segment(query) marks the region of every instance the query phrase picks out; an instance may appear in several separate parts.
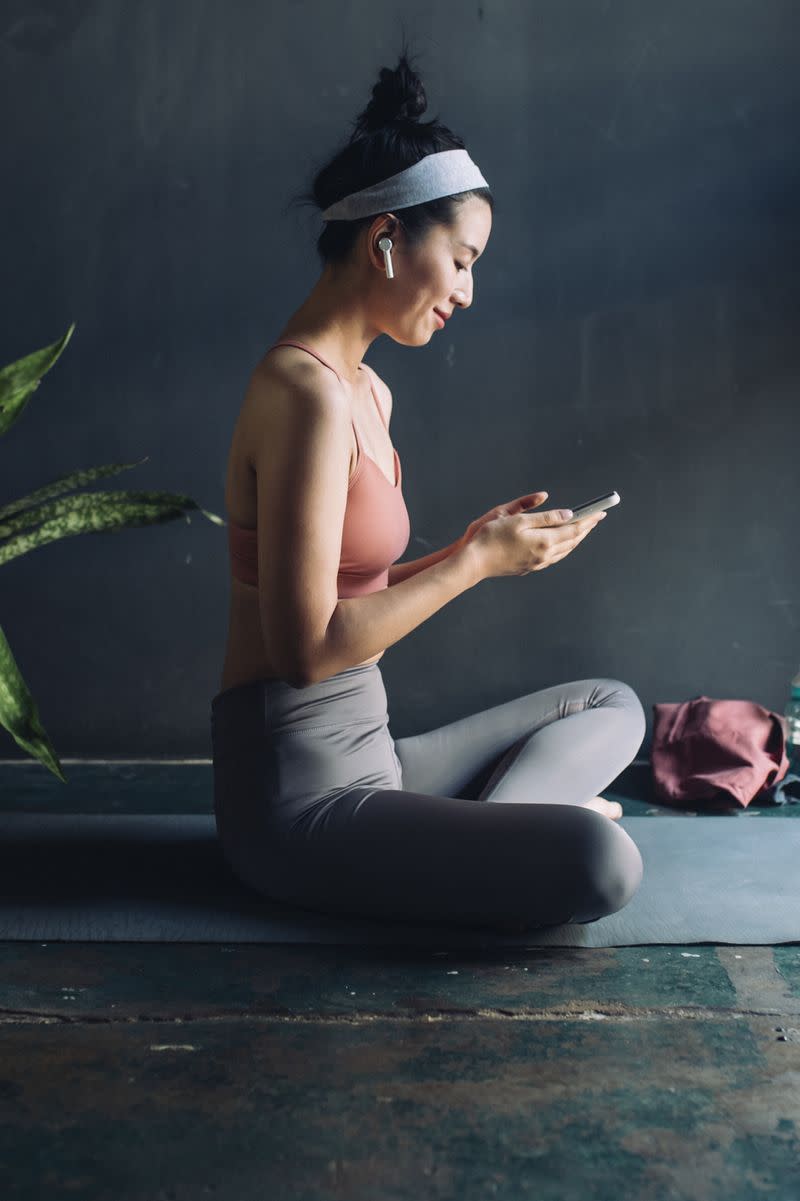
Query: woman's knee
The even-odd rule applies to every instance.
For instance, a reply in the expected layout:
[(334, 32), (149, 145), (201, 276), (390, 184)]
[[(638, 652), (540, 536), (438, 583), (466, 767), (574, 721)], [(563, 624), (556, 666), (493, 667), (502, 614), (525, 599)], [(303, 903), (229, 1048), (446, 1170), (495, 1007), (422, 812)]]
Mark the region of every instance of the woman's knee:
[(618, 911), (626, 906), (637, 892), (643, 879), (644, 867), (639, 848), (627, 832), (610, 818), (590, 810), (584, 810), (591, 821), (587, 824), (587, 836), (584, 846), (584, 913), (576, 920), (591, 921)]
[(638, 696), (632, 687), (623, 681), (615, 679), (606, 679), (605, 683), (614, 695), (621, 699), (628, 718), (628, 723), (635, 748), (633, 755), (639, 750), (645, 738), (647, 726), (647, 719), (645, 711)]

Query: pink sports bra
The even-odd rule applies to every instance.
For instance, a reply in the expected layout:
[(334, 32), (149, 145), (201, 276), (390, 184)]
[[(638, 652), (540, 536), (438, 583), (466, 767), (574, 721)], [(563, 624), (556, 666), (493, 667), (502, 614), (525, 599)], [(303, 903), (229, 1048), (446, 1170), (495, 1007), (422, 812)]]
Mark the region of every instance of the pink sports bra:
[[(388, 587), (388, 567), (400, 557), (408, 545), (410, 534), (410, 521), (402, 494), (402, 469), (398, 452), (394, 450), (396, 481), (391, 485), (380, 468), (364, 451), (353, 421), (357, 447), (356, 467), (349, 483), (342, 535), (340, 562), (337, 583), (339, 598), (362, 595)], [(231, 570), (235, 577), (251, 585), (258, 584), (257, 530), (228, 521), (228, 539)], [(272, 345), (292, 345), (307, 351), (341, 378), (335, 368), (313, 349), (297, 341), (286, 339)], [(388, 429), (371, 379), (371, 391), (383, 423)]]

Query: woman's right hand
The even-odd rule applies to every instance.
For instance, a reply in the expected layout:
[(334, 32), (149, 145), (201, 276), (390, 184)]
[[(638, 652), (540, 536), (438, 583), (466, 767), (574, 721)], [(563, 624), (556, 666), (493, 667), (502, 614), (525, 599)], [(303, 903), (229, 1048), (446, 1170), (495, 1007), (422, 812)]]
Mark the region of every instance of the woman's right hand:
[(484, 523), (468, 545), (477, 557), (481, 578), (514, 575), (523, 575), (546, 568), (566, 557), (605, 516), (605, 512), (585, 517), (577, 521), (562, 518), (559, 510), (549, 510), (539, 513), (530, 511), (496, 517)]

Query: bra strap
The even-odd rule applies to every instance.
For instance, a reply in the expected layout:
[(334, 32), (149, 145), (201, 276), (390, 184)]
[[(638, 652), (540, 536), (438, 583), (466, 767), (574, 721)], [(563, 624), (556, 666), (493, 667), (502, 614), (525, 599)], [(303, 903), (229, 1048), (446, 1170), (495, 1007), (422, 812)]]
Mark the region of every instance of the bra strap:
[(334, 367), (321, 355), (316, 351), (299, 341), (288, 339), (284, 339), (273, 344), (269, 349), (267, 353), (276, 346), (285, 345), (291, 345), (303, 349), (315, 357), (324, 365), (333, 371), (341, 383), (341, 377)]
[[(273, 344), (266, 353), (274, 347), (282, 345), (292, 345), (305, 350), (314, 356), (324, 365), (330, 368), (341, 382), (341, 377), (334, 367), (320, 354), (300, 341), (288, 339), (284, 339)], [(372, 369), (366, 364), (359, 365), (370, 372), (370, 390), (381, 420), (388, 432), (388, 426), (381, 406), (378, 400), (372, 377)], [(360, 454), (363, 449), (355, 422), (351, 421), (355, 434)]]
[(374, 383), (374, 373), (367, 363), (361, 365), (368, 370), (370, 375), (370, 390), (382, 423), (387, 431), (388, 433), (388, 425), (381, 405), (378, 400), (376, 389)]

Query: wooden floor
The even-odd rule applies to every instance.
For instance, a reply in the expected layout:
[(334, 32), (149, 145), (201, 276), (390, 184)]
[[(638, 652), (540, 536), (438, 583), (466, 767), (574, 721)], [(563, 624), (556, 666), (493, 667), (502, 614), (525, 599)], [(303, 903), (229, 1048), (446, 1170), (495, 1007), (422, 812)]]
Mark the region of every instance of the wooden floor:
[(452, 1199), (695, 1199), (796, 1201), (800, 1194), (800, 947), (673, 946), (595, 949), (537, 948), (474, 953), (324, 946), (8, 942), (0, 944), (2, 1003), (0, 1038), (0, 1195), (4, 1200), (225, 1201)]
[[(520, 1200), (639, 1201), (800, 1201), (800, 946), (671, 945), (592, 949), (525, 947), (473, 951), (369, 946), (60, 942), (0, 942), (0, 1201), (289, 1201)], [(24, 802), (40, 809), (59, 807), (34, 788)]]

